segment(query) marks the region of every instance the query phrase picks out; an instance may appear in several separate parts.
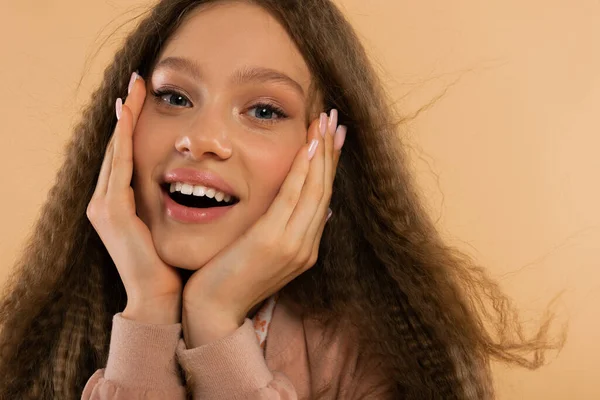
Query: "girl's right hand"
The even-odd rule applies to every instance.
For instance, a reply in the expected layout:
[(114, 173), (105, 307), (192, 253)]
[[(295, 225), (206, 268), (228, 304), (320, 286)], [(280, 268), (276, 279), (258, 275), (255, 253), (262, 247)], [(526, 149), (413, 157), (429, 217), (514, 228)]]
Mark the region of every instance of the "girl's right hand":
[(146, 96), (144, 80), (136, 73), (137, 79), (129, 84), (130, 92), (121, 111), (119, 105), (120, 99), (117, 100), (116, 111), (119, 119), (107, 148), (100, 172), (96, 188), (86, 211), (86, 215), (99, 235), (117, 268), (127, 293), (127, 305), (122, 315), (126, 318), (148, 323), (167, 324), (180, 322), (181, 310), (182, 279), (176, 269), (163, 262), (156, 252), (149, 228), (145, 224), (136, 214), (134, 194), (131, 184), (133, 169), (133, 133)]

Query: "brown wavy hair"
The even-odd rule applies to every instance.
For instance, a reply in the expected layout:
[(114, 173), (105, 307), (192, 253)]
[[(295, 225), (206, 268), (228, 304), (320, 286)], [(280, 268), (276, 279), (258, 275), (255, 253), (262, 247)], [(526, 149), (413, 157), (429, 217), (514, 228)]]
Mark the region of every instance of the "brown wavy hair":
[[(399, 130), (401, 123), (354, 30), (330, 0), (245, 0), (263, 7), (283, 25), (307, 62), (324, 110), (338, 109), (340, 123), (349, 127), (346, 142), (340, 159), (331, 202), (334, 217), (325, 228), (317, 264), (281, 290), (304, 316), (328, 323), (347, 319), (356, 330), (361, 358), (376, 360), (390, 398), (417, 399), (485, 399), (494, 397), (488, 364), (491, 358), (532, 368), (542, 365), (545, 350), (562, 346), (547, 339), (550, 316), (545, 317), (536, 336), (524, 338), (513, 307), (497, 286), (468, 256), (444, 243), (422, 205), (411, 174)], [(93, 371), (106, 365), (113, 314), (123, 311), (127, 297), (115, 265), (85, 214), (94, 190), (107, 144), (116, 123), (114, 105), (116, 97), (124, 97), (131, 72), (135, 70), (148, 77), (161, 48), (193, 8), (215, 0), (162, 0), (147, 12), (106, 69), (101, 87), (94, 92), (66, 148), (66, 158), (49, 193), (38, 220), (7, 283), (0, 311), (0, 377), (0, 399), (78, 399)]]

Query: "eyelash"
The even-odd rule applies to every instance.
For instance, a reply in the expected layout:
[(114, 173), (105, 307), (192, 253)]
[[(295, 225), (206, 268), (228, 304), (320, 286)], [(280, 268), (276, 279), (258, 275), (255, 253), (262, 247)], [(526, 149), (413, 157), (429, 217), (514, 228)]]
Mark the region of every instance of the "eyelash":
[[(279, 116), (275, 119), (266, 119), (254, 118), (264, 124), (273, 124), (282, 119), (287, 119), (288, 116), (283, 109), (274, 104), (267, 102), (263, 101), (253, 105), (247, 109), (261, 108), (268, 109), (273, 112)], [(181, 93), (172, 89), (159, 89), (151, 92), (157, 104), (161, 105), (165, 105), (165, 101), (162, 100), (162, 97), (166, 95), (174, 95), (182, 97), (186, 101), (191, 104), (191, 103), (187, 97)], [(177, 106), (173, 105), (167, 103), (166, 106), (169, 107), (181, 108), (181, 106)]]
[[(186, 96), (181, 93), (171, 89), (160, 89), (155, 91), (153, 89), (152, 94), (157, 104), (161, 105), (165, 105), (165, 103), (162, 99), (163, 96), (168, 94), (171, 95), (176, 95), (184, 98), (187, 102), (191, 104), (191, 103), (187, 98), (187, 96)], [(167, 103), (167, 107), (174, 107), (179, 108), (182, 106), (175, 106)]]

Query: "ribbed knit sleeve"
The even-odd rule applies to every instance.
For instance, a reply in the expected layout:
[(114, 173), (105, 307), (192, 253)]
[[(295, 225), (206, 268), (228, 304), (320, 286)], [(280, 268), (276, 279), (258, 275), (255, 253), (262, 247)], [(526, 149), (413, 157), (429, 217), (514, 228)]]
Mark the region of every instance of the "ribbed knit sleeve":
[(297, 394), (291, 381), (283, 373), (269, 370), (265, 361), (262, 350), (256, 335), (252, 320), (246, 318), (244, 324), (230, 335), (221, 339), (193, 349), (187, 349), (184, 340), (180, 339), (176, 351), (179, 362), (186, 373), (187, 386), (192, 390), (194, 399), (210, 400), (233, 399), (255, 400), (264, 399), (283, 399), (288, 400), (297, 399)]
[(130, 400), (141, 399), (179, 399), (184, 400), (186, 391), (179, 373), (176, 358), (176, 348), (181, 336), (181, 324), (158, 325), (154, 324), (146, 324), (126, 319), (119, 313), (114, 316), (110, 342), (109, 355), (106, 367), (95, 372), (86, 384), (82, 396), (82, 400), (126, 399)]

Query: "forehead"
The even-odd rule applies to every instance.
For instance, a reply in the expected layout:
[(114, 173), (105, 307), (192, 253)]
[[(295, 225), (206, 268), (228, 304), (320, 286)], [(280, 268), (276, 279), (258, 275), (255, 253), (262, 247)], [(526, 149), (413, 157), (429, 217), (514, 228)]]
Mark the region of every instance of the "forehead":
[(183, 57), (191, 59), (201, 66), (208, 79), (219, 79), (246, 67), (263, 67), (273, 69), (287, 75), (299, 83), (306, 94), (308, 92), (311, 80), (310, 73), (305, 61), (286, 31), (270, 14), (259, 6), (238, 2), (219, 2), (198, 8), (190, 13), (182, 24), (167, 42), (160, 55), (158, 61), (170, 57)]

